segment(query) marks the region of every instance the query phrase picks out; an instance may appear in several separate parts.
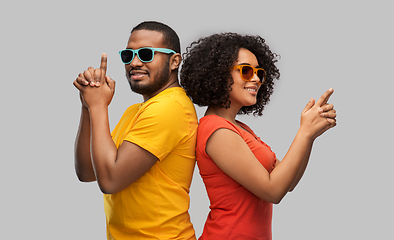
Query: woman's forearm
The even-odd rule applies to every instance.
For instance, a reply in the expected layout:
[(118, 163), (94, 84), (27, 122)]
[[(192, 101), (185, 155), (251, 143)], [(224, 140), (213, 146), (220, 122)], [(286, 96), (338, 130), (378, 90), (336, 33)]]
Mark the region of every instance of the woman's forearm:
[(313, 144), (313, 141), (308, 147), (308, 148), (303, 161), (297, 175), (292, 184), (289, 190), (290, 192), (293, 191), (298, 184), (302, 177), (306, 169), (309, 162), (309, 160)]
[(271, 173), (270, 176), (271, 182), (274, 187), (272, 188), (275, 203), (279, 203), (280, 201), (286, 194), (298, 181), (295, 180), (299, 177), (301, 177), (307, 165), (306, 156), (309, 156), (313, 141), (312, 137), (302, 132), (304, 131), (299, 130), (283, 160), (278, 165)]

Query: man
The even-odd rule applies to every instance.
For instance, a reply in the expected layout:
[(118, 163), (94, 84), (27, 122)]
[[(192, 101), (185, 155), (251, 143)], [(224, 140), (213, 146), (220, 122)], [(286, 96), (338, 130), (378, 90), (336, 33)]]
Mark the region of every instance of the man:
[(142, 95), (145, 102), (129, 106), (111, 134), (109, 129), (108, 108), (114, 93), (115, 83), (110, 77), (106, 76), (107, 56), (103, 53), (100, 68), (95, 69), (91, 67), (79, 75), (73, 84), (79, 90), (82, 104), (81, 120), (75, 143), (75, 167), (78, 178), (83, 182), (96, 181), (103, 193), (107, 223), (107, 239), (195, 239), (195, 233), (188, 214), (189, 202), (189, 189), (195, 164), (195, 149), (197, 118), (193, 104), (180, 86), (178, 80), (178, 68), (181, 62), (179, 37), (169, 26), (156, 22), (143, 22), (132, 30), (126, 49), (120, 52), (121, 58), (125, 64), (126, 76), (133, 91)]

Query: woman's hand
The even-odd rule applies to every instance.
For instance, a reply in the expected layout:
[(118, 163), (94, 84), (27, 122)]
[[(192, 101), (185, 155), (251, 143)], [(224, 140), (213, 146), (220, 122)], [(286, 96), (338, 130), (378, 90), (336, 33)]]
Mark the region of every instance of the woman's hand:
[(301, 117), (301, 122), (300, 131), (307, 135), (314, 140), (315, 139), (329, 129), (336, 126), (336, 111), (332, 104), (327, 104), (328, 100), (333, 93), (333, 89), (329, 89), (320, 97), (316, 103), (314, 99), (310, 100), (302, 112)]

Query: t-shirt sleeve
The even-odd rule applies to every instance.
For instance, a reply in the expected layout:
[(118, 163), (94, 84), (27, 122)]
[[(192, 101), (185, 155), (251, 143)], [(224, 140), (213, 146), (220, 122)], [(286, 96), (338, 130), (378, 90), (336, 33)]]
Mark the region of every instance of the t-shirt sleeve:
[(205, 150), (206, 148), (206, 144), (211, 135), (217, 130), (223, 128), (231, 130), (240, 135), (240, 133), (233, 124), (222, 118), (220, 117), (212, 116), (208, 118), (205, 121), (201, 122), (198, 128), (197, 143), (197, 151), (200, 151), (200, 154), (207, 155)]
[(181, 141), (190, 136), (190, 116), (188, 116), (184, 108), (175, 100), (168, 98), (164, 98), (151, 102), (146, 106), (144, 106), (144, 110), (138, 115), (134, 125), (127, 134), (124, 140), (131, 142), (143, 148), (156, 156), (159, 160), (163, 160)]

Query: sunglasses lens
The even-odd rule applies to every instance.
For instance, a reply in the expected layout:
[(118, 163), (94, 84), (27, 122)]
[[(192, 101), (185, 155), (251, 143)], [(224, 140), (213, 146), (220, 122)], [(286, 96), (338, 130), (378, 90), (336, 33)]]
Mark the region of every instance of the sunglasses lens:
[(254, 71), (253, 73), (253, 68), (249, 66), (243, 66), (242, 68), (242, 72), (241, 72), (243, 79), (247, 80), (245, 81), (250, 81), (253, 77)]
[(153, 60), (153, 50), (149, 49), (141, 49), (138, 51), (138, 55), (141, 61), (145, 62), (149, 62)]
[(257, 72), (257, 76), (258, 76), (261, 82), (262, 84), (265, 78), (265, 72), (262, 70), (258, 70)]
[(126, 64), (132, 61), (133, 59), (133, 52), (129, 50), (123, 50), (120, 55), (121, 55), (121, 58), (122, 62)]

